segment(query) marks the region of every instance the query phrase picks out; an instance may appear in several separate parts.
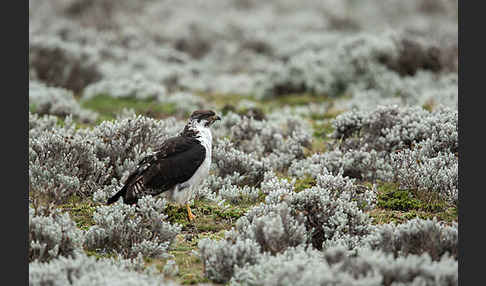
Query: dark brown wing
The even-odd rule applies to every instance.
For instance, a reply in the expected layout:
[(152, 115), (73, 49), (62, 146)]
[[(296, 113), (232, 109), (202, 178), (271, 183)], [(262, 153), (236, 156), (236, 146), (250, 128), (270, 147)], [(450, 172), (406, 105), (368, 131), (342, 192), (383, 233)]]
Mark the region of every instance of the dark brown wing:
[(115, 202), (122, 195), (124, 199), (124, 202), (129, 204), (136, 203), (139, 198), (148, 194), (155, 195), (173, 188), (177, 184), (182, 183), (190, 179), (205, 159), (205, 148), (194, 138), (190, 138), (182, 136), (177, 136), (167, 140), (157, 149), (155, 153), (144, 158), (139, 162), (135, 170), (128, 177), (123, 188), (114, 196), (108, 200), (108, 204)]

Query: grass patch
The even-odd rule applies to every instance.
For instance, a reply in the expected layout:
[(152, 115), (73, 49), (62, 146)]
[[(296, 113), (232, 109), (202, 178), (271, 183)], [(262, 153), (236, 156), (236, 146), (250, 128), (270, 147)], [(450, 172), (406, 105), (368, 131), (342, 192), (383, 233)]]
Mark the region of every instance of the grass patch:
[(430, 99), (426, 101), (422, 106), (422, 108), (423, 108), (428, 111), (431, 112), (435, 109), (437, 105), (435, 101), (432, 99)]
[(115, 119), (117, 114), (121, 112), (125, 108), (129, 108), (134, 109), (137, 114), (142, 114), (142, 115), (154, 118), (163, 118), (174, 115), (176, 112), (176, 105), (172, 103), (161, 103), (154, 99), (137, 99), (132, 97), (124, 98), (115, 98), (105, 94), (101, 94), (81, 102), (82, 107), (90, 109), (99, 113), (98, 123), (105, 120), (111, 120)]
[(32, 103), (29, 103), (29, 112), (31, 113), (35, 113), (37, 109), (37, 108), (36, 104)]
[(313, 133), (313, 137), (316, 138), (328, 138), (328, 134), (329, 135), (334, 132), (334, 129), (332, 125), (331, 121), (311, 121), (314, 132)]
[(380, 183), (377, 187), (378, 192), (377, 199), (377, 207), (369, 213), (375, 224), (389, 223), (391, 222), (402, 223), (414, 218), (431, 219), (435, 217), (439, 220), (447, 222), (457, 221), (458, 218), (457, 207), (446, 202), (437, 192), (432, 192), (413, 190), (404, 190), (399, 188), (398, 184), (394, 183)]
[(249, 206), (240, 206), (230, 205), (226, 207), (219, 206), (215, 203), (197, 200), (194, 204), (190, 206), (193, 214), (196, 215), (196, 219), (192, 222), (189, 221), (187, 217), (187, 211), (185, 206), (180, 206), (176, 204), (169, 204), (164, 212), (168, 215), (168, 221), (171, 223), (176, 223), (182, 225), (182, 231), (187, 233), (188, 232), (192, 233), (196, 232), (218, 232), (232, 227), (237, 219), (244, 215), (244, 213), (248, 210)]
[(398, 224), (403, 223), (415, 218), (428, 219), (433, 219), (434, 217), (439, 221), (447, 223), (458, 222), (458, 217), (457, 208), (451, 207), (444, 211), (436, 213), (429, 212), (417, 210), (413, 210), (405, 212), (401, 211), (391, 210), (376, 208), (368, 212), (368, 213), (372, 219), (372, 224), (385, 224), (393, 222)]
[(97, 259), (115, 258), (117, 257), (117, 255), (116, 253), (108, 252), (98, 252), (91, 250), (87, 250), (85, 249), (84, 251), (87, 256), (91, 256), (96, 258)]
[(378, 185), (378, 195), (377, 197), (378, 201), (377, 205), (384, 209), (397, 210), (401, 211), (418, 210), (429, 212), (439, 212), (444, 211), (451, 206), (436, 192), (430, 191), (422, 191), (416, 190), (400, 189), (398, 184), (394, 183), (384, 183)]
[(60, 205), (59, 208), (64, 212), (68, 212), (72, 220), (76, 223), (77, 227), (83, 230), (87, 230), (96, 223), (93, 221), (93, 215), (96, 209), (96, 204), (90, 201), (86, 200), (82, 201), (76, 198), (74, 198), (69, 202), (65, 204)]
[(313, 132), (312, 144), (310, 149), (305, 156), (309, 156), (315, 153), (324, 153), (327, 149), (327, 143), (333, 139), (329, 136), (334, 132), (334, 128), (332, 124), (332, 120), (341, 112), (331, 109), (324, 114), (311, 114), (309, 120), (312, 126)]
[(310, 120), (313, 130), (313, 135), (310, 148), (305, 148), (305, 157), (311, 156), (316, 153), (324, 153), (328, 148), (327, 144), (331, 139), (329, 136), (334, 130), (330, 120), (324, 120), (326, 121), (318, 120)]
[[(207, 283), (212, 284), (209, 279), (204, 276), (204, 265), (200, 258), (192, 252), (198, 250), (198, 244), (201, 239), (206, 238), (217, 240), (224, 238), (224, 229), (216, 233), (206, 232), (195, 234), (181, 234), (177, 235), (170, 251), (169, 254), (173, 255), (173, 259), (176, 263), (178, 268), (178, 273), (173, 277), (171, 277), (179, 283), (186, 285), (192, 285), (200, 283)], [(163, 272), (164, 267), (169, 259), (146, 259), (146, 266), (154, 265), (159, 271)]]
[(413, 195), (421, 202), (420, 208), (419, 209), (424, 211), (431, 212), (441, 212), (451, 207), (452, 207), (445, 199), (441, 197), (439, 193), (434, 191), (428, 191), (412, 190)]
[(294, 191), (296, 192), (300, 192), (304, 190), (312, 187), (316, 185), (316, 180), (312, 177), (310, 175), (306, 174), (303, 178), (300, 178), (295, 181), (294, 187)]
[(188, 285), (192, 285), (200, 283), (207, 283), (211, 281), (208, 278), (204, 277), (204, 268), (203, 263), (200, 258), (194, 255), (189, 251), (171, 251), (170, 253), (173, 255), (179, 271), (177, 275), (177, 278), (181, 284)]
[(385, 209), (404, 211), (408, 211), (414, 209), (419, 209), (421, 205), (421, 202), (413, 197), (411, 193), (407, 190), (391, 189), (387, 187), (382, 189), (378, 196), (378, 200), (377, 205), (382, 208)]
[(310, 119), (315, 120), (329, 120), (329, 121), (337, 117), (337, 116), (343, 112), (343, 110), (339, 110), (332, 107), (330, 107), (326, 112), (322, 114), (316, 113), (311, 113), (310, 115)]
[(325, 95), (317, 95), (309, 93), (304, 93), (300, 94), (289, 94), (284, 96), (280, 96), (273, 98), (266, 98), (261, 101), (266, 105), (270, 105), (274, 107), (281, 107), (287, 105), (294, 106), (305, 105), (311, 103), (316, 103), (327, 102), (333, 99)]
[(310, 148), (306, 148), (304, 151), (304, 156), (307, 157), (308, 157), (316, 153), (324, 153), (327, 149), (327, 145), (328, 141), (322, 138), (313, 138), (311, 144)]

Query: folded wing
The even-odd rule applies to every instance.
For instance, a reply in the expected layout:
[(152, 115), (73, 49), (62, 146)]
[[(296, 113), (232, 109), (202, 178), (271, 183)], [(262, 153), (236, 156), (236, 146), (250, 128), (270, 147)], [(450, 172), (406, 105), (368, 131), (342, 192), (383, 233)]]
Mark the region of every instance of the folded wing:
[(163, 145), (158, 148), (155, 153), (144, 158), (139, 162), (135, 170), (128, 177), (123, 188), (116, 194), (108, 200), (107, 205), (117, 201), (120, 196), (124, 197), (124, 202), (128, 204), (136, 203), (139, 198), (145, 195), (156, 195), (171, 189), (178, 184), (188, 181), (203, 162), (205, 158), (205, 148), (194, 138), (190, 138), (181, 136), (177, 136), (169, 139), (163, 143)]

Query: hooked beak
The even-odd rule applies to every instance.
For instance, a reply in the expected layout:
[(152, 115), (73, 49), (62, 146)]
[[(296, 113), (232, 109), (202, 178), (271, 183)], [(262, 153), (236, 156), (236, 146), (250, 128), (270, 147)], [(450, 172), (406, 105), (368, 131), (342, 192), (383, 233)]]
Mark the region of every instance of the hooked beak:
[(215, 115), (213, 117), (212, 115), (211, 121), (214, 122), (218, 120), (222, 120), (221, 119), (219, 116)]

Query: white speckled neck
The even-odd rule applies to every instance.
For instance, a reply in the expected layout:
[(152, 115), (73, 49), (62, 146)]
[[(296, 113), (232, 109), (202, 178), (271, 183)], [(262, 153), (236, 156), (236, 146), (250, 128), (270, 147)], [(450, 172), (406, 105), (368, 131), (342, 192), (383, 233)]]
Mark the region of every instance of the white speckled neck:
[(196, 136), (195, 136), (200, 143), (206, 148), (207, 155), (211, 156), (212, 136), (212, 134), (210, 128), (206, 125), (206, 121), (202, 120), (204, 121), (199, 122), (195, 120), (189, 122), (188, 125), (191, 129), (196, 131)]
[(196, 129), (198, 133), (196, 138), (198, 139), (205, 148), (207, 153), (207, 157), (211, 158), (212, 140), (212, 134), (210, 128), (202, 125), (197, 124), (199, 125), (195, 125), (195, 129)]

